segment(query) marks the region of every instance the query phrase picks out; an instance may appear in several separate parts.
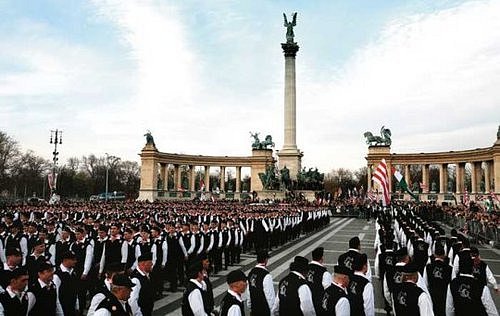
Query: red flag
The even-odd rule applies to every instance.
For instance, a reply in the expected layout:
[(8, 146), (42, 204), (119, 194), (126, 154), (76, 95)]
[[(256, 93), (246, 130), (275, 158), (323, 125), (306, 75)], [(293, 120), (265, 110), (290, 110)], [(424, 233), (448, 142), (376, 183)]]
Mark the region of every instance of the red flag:
[(389, 188), (389, 184), (387, 172), (387, 167), (385, 159), (382, 159), (381, 161), (375, 170), (372, 179), (374, 182), (378, 183), (382, 190), (383, 196), (382, 202), (383, 206), (389, 205), (390, 203)]

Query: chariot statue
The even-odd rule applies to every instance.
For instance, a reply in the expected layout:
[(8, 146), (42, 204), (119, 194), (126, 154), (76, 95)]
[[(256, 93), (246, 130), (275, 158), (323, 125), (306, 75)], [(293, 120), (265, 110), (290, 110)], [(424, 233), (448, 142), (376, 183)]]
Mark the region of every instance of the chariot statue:
[(274, 148), (275, 144), (272, 139), (272, 136), (267, 134), (264, 140), (265, 141), (260, 141), (259, 137), (259, 133), (254, 133), (250, 132), (251, 137), (255, 140), (253, 141), (252, 145), (252, 149), (268, 149), (268, 146)]
[(363, 134), (366, 139), (366, 143), (370, 146), (390, 146), (392, 142), (391, 139), (391, 133), (390, 129), (385, 128), (385, 126), (382, 126), (380, 132), (380, 136), (376, 136), (372, 134), (372, 133), (368, 131)]

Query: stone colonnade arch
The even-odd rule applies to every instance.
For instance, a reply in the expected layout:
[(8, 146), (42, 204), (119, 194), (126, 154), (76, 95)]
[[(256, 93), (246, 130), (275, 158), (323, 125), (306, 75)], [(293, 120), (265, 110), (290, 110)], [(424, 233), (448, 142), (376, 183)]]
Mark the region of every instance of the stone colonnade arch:
[[(241, 169), (247, 167), (251, 168), (251, 176), (250, 191), (261, 191), (263, 188), (259, 177), (259, 173), (264, 173), (267, 166), (276, 163), (271, 149), (252, 150), (252, 156), (245, 156), (241, 157), (233, 156), (214, 156), (192, 155), (159, 152), (154, 144), (147, 143), (140, 153), (141, 161), (141, 181), (139, 195), (139, 200), (146, 200), (153, 201), (159, 199), (190, 197), (195, 191), (195, 168), (200, 167), (204, 168), (204, 180), (205, 188), (210, 188), (210, 168), (219, 168), (220, 172), (220, 191), (224, 194), (226, 190), (224, 183), (224, 177), (226, 168), (235, 168), (236, 187), (234, 191), (234, 197), (238, 198), (241, 192)], [(181, 188), (181, 166), (188, 166), (188, 188)], [(172, 192), (168, 190), (168, 166), (173, 166), (174, 174), (173, 179), (174, 183)], [(162, 187), (158, 189), (158, 178), (160, 178), (162, 183)]]
[[(430, 153), (420, 153), (398, 154), (390, 152), (390, 146), (370, 146), (368, 150), (367, 162), (368, 172), (368, 191), (373, 188), (372, 179), (372, 173), (381, 160), (385, 158), (387, 165), (387, 173), (390, 175), (389, 180), (389, 187), (392, 191), (394, 178), (391, 171), (394, 166), (397, 169), (404, 175), (406, 183), (411, 187), (410, 170), (410, 166), (415, 165), (421, 166), (422, 175), (419, 181), (422, 185), (421, 200), (432, 200), (443, 201), (453, 199), (453, 194), (459, 199), (465, 192), (465, 166), (469, 163), (471, 167), (471, 189), (468, 193), (471, 195), (471, 199), (474, 200), (476, 195), (488, 194), (492, 191), (499, 195), (500, 191), (500, 135), (497, 135), (497, 139), (493, 146), (485, 148), (479, 148), (471, 150), (440, 152)], [(432, 190), (432, 185), (429, 181), (429, 172), (430, 166), (438, 166), (439, 170), (439, 184), (436, 185), (436, 191)], [(449, 189), (448, 180), (448, 165), (456, 165), (455, 187)], [(404, 199), (409, 199), (409, 196), (405, 196)]]

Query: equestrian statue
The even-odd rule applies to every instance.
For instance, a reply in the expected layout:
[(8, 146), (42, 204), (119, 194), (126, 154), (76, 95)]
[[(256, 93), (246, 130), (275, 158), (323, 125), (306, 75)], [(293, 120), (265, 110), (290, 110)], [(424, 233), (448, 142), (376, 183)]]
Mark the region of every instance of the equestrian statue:
[(380, 136), (375, 136), (370, 132), (368, 131), (363, 134), (366, 139), (366, 143), (370, 146), (390, 146), (392, 142), (391, 139), (391, 133), (390, 129), (385, 128), (385, 126), (382, 126), (380, 132)]

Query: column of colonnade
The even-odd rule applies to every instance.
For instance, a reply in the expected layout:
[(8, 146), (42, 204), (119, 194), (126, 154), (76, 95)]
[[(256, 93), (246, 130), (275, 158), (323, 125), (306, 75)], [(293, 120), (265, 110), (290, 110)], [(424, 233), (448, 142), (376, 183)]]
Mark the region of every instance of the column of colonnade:
[[(169, 191), (169, 176), (171, 171), (173, 168), (173, 191), (177, 191), (186, 189), (192, 192), (196, 191), (196, 178), (195, 165), (186, 165), (190, 169), (187, 171), (188, 183), (188, 188), (182, 188), (182, 165), (178, 164), (163, 163), (159, 163), (159, 175), (162, 185), (157, 189), (165, 191)], [(204, 168), (204, 177), (203, 179), (206, 191), (210, 190), (210, 168), (214, 166), (206, 165)], [(236, 172), (236, 187), (233, 191), (237, 193), (241, 192), (241, 166), (235, 166)], [(220, 190), (225, 193), (226, 187), (225, 182), (226, 170), (226, 166), (220, 166)], [(172, 169), (169, 169), (171, 165)]]

